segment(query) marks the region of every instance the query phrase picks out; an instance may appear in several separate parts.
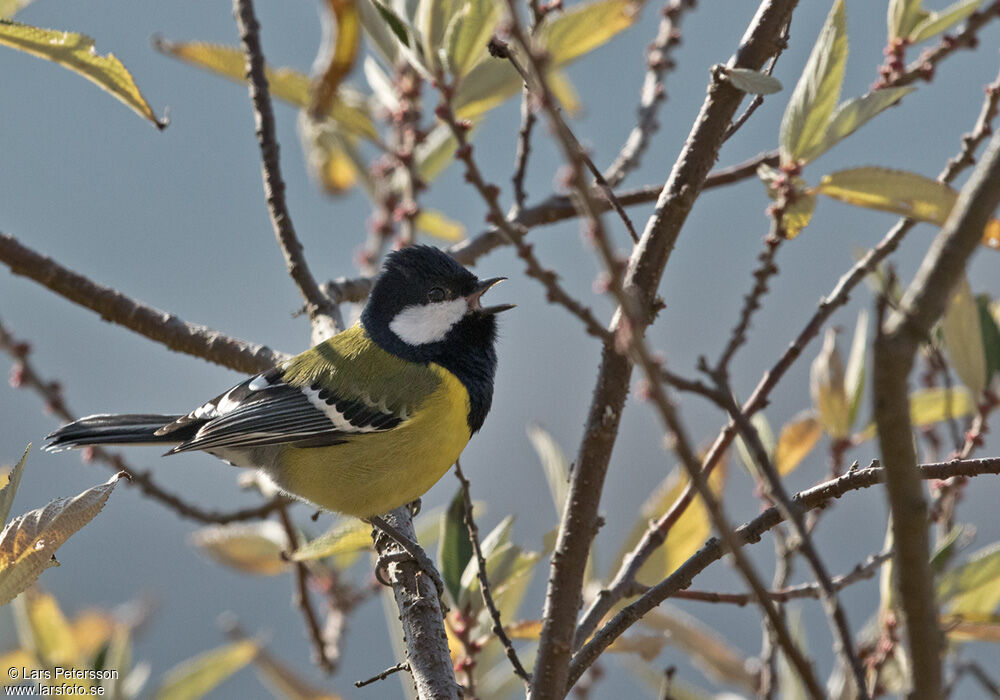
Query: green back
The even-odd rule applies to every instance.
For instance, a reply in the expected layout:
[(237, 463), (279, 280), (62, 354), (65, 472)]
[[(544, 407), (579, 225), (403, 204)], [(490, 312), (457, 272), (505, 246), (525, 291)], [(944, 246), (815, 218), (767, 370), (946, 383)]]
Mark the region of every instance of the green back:
[(284, 381), (295, 386), (307, 386), (316, 382), (343, 396), (363, 399), (372, 404), (381, 406), (394, 413), (411, 413), (423, 399), (437, 389), (441, 380), (429, 366), (403, 360), (385, 351), (372, 341), (360, 323), (293, 358), (283, 373)]

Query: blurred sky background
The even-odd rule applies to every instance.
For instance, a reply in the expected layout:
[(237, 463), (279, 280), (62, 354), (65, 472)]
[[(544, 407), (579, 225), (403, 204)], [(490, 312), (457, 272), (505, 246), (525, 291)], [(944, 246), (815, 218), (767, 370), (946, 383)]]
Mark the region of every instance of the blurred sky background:
[[(161, 133), (84, 79), (52, 64), (2, 47), (3, 98), (0, 102), (0, 230), (96, 280), (183, 318), (290, 353), (308, 344), (307, 323), (290, 315), (302, 302), (286, 271), (266, 213), (247, 90), (154, 52), (150, 36), (237, 44), (236, 28), (227, 1), (37, 0), (16, 17), (25, 23), (86, 33), (123, 61), (158, 114), (168, 107), (172, 124)], [(233, 611), (247, 630), (266, 632), (271, 648), (309, 678), (351, 698), (402, 698), (399, 680), (356, 691), (351, 683), (394, 664), (381, 604), (371, 600), (351, 619), (341, 671), (329, 682), (312, 666), (300, 614), (290, 606), (292, 579), (243, 576), (211, 562), (188, 546), (188, 535), (198, 527), (122, 485), (103, 513), (58, 552), (62, 567), (44, 572), (40, 581), (71, 615), (89, 606), (111, 607), (147, 593), (160, 607), (135, 649), (135, 659), (152, 662), (154, 686), (173, 664), (225, 641), (216, 620), (223, 611)], [(503, 317), (494, 411), (462, 457), (475, 497), (489, 503), (479, 528), (488, 530), (508, 513), (515, 513), (514, 541), (536, 551), (557, 517), (524, 427), (540, 421), (571, 456), (576, 452), (594, 381), (599, 347), (561, 308), (550, 305), (508, 249), (479, 260), (477, 274), (510, 276), (494, 299), (519, 305)], [(241, 379), (237, 373), (165, 349), (0, 268), (0, 319), (34, 347), (33, 360), (44, 375), (62, 381), (68, 403), (75, 412), (184, 412)], [(650, 334), (675, 371), (691, 374), (699, 354), (715, 357), (734, 323), (768, 225), (764, 187), (754, 179), (701, 196), (683, 231), (660, 290), (668, 305)], [(959, 52), (940, 66), (934, 79), (806, 169), (809, 183), (835, 168), (882, 164), (935, 177), (977, 118), (985, 85), (997, 76), (1000, 27), (995, 21), (982, 34), (978, 52)], [(861, 250), (876, 243), (897, 218), (823, 199), (805, 233), (779, 250), (777, 278), (733, 367), (737, 391), (747, 394)], [(702, 102), (711, 64), (728, 60), (759, 3), (706, 2), (686, 16), (654, 143), (624, 187), (663, 182)], [(651, 1), (636, 26), (569, 68), (586, 108), (573, 126), (601, 168), (610, 163), (634, 122), (646, 47), (655, 34), (661, 4)], [(320, 280), (355, 274), (354, 257), (363, 239), (370, 204), (361, 191), (331, 199), (308, 177), (295, 128), (295, 110), (276, 105), (289, 207), (313, 271)], [(652, 410), (632, 397), (627, 407), (602, 502), (606, 522), (597, 543), (599, 571), (604, 572), (636, 519), (637, 508), (674, 465)], [(777, 145), (779, 119), (831, 2), (802, 0), (791, 27), (791, 43), (774, 72), (784, 85), (721, 151), (720, 165), (733, 164)], [(843, 498), (824, 518), (816, 538), (832, 572), (843, 572), (882, 547), (886, 515), (882, 490), (871, 489)], [(130, 449), (126, 455), (138, 469), (153, 468), (160, 484), (207, 508), (222, 509), (255, 502), (234, 485), (238, 472), (200, 453), (161, 460), (156, 449)], [(310, 68), (321, 36), (316, 2), (257, 0), (264, 50), (271, 65)], [(108, 479), (106, 467), (81, 464), (77, 454), (44, 454), (32, 453), (13, 509), (16, 514)], [(539, 259), (558, 270), (567, 286), (608, 319), (612, 306), (591, 290), (598, 264), (572, 222), (531, 231)], [(849, 57), (843, 97), (860, 96), (874, 81), (886, 38), (885, 2), (848, 0)], [(55, 427), (36, 395), (0, 386), (0, 463), (11, 462)], [(516, 98), (490, 114), (474, 136), (478, 161), (508, 203), (519, 107)], [(477, 232), (483, 227), (484, 205), (452, 165), (422, 200)], [(721, 632), (749, 656), (760, 651), (758, 610), (695, 603), (681, 606)], [(968, 490), (960, 516), (978, 525), (977, 548), (1000, 539), (999, 481), (982, 477)], [(815, 340), (776, 391), (767, 414), (775, 429), (808, 404), (808, 366), (819, 349)], [(529, 167), (529, 202), (538, 202), (553, 190), (559, 160), (540, 127)], [(616, 660), (608, 659), (594, 697), (655, 697)], [(751, 481), (734, 461), (726, 494), (730, 517), (740, 523), (759, 512)], [(802, 604), (816, 662), (824, 677), (832, 666), (830, 635), (818, 601)], [(699, 443), (713, 439), (724, 418), (700, 399), (684, 397), (684, 420)], [(841, 595), (857, 632), (877, 607), (877, 580), (853, 585)], [(1000, 255), (982, 248), (971, 263), (973, 289), (1000, 296)], [(919, 225), (892, 259), (908, 281), (936, 229)], [(826, 440), (789, 479), (798, 490), (824, 478)], [(264, 697), (266, 691), (245, 671), (212, 693), (213, 698)], [(696, 579), (697, 587), (742, 592), (742, 584), (722, 562)], [(859, 308), (872, 306), (871, 292), (863, 285), (832, 321), (851, 332)], [(546, 574), (540, 566), (521, 616), (539, 618)], [(457, 487), (450, 473), (424, 498), (425, 509), (448, 502)], [(669, 646), (654, 666), (680, 665), (683, 680), (708, 685)], [(770, 537), (750, 550), (768, 581), (773, 557)], [(8, 609), (0, 611), (0, 650), (13, 639), (13, 623)], [(996, 670), (996, 646), (972, 654)], [(618, 220), (605, 217), (623, 250), (628, 240)], [(978, 687), (966, 681), (954, 697), (980, 698)], [(870, 443), (849, 455), (865, 464), (873, 455)], [(653, 207), (629, 209), (639, 229)], [(981, 454), (997, 454), (995, 438)], [(364, 86), (357, 67), (350, 80)]]

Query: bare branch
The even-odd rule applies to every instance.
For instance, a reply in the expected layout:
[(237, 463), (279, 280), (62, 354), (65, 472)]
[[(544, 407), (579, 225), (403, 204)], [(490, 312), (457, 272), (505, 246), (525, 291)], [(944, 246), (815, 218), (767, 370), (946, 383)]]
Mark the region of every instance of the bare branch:
[[(380, 557), (390, 561), (388, 571), (406, 645), (409, 668), (420, 700), (460, 700), (460, 689), (454, 675), (438, 592), (431, 578), (437, 571), (427, 572), (421, 568), (429, 565), (428, 560), (419, 565), (395, 539), (385, 534), (378, 526), (372, 532), (376, 550)], [(403, 506), (379, 518), (412, 543), (417, 541), (408, 507)]]
[[(306, 563), (301, 561), (293, 561), (292, 565), (295, 572), (296, 590), (293, 598), (293, 603), (300, 611), (306, 624), (309, 638), (313, 648), (315, 662), (326, 674), (331, 674), (336, 670), (339, 653), (337, 649), (328, 649), (322, 630), (309, 596), (308, 583), (309, 572)], [(291, 556), (299, 547), (296, 530), (290, 518), (286, 507), (277, 508), (277, 516), (285, 532), (289, 544), (288, 559), (291, 560)]]
[[(838, 591), (859, 581), (871, 579), (882, 565), (893, 555), (891, 549), (872, 555), (855, 566), (850, 572), (831, 579), (834, 588)], [(671, 597), (679, 599), (710, 603), (726, 603), (744, 606), (754, 602), (752, 596), (745, 594), (722, 593), (687, 589), (675, 592)], [(781, 602), (807, 598), (820, 599), (821, 589), (817, 583), (807, 583), (769, 591), (768, 596), (773, 600)]]
[(773, 463), (769, 457), (756, 428), (735, 402), (724, 368), (715, 372), (720, 396), (725, 397), (724, 405), (753, 456), (763, 476), (769, 498), (775, 503), (783, 519), (790, 522), (793, 530), (799, 539), (799, 548), (815, 575), (820, 592), (820, 597), (834, 636), (834, 652), (841, 656), (854, 676), (856, 696), (863, 699), (869, 698), (864, 670), (856, 651), (846, 615), (836, 594), (836, 589), (814, 544), (799, 506), (791, 500)]
[(525, 683), (530, 683), (530, 676), (524, 668), (509, 637), (504, 629), (499, 611), (493, 599), (490, 583), (487, 576), (486, 562), (482, 550), (477, 526), (473, 516), (473, 505), (470, 493), (470, 484), (461, 469), (460, 464), (456, 461), (455, 468), (455, 473), (461, 485), (464, 510), (463, 518), (467, 529), (470, 542), (477, 560), (477, 574), (480, 584), (481, 595), (493, 622), (492, 632), (498, 637), (515, 672)]
[[(720, 540), (713, 536), (693, 555), (667, 577), (652, 587), (638, 599), (624, 608), (607, 623), (574, 655), (570, 670), (570, 681), (577, 679), (609, 645), (644, 615), (677, 592), (688, 587), (698, 574), (725, 554), (725, 550)], [(803, 511), (821, 508), (848, 492), (871, 487), (886, 481), (886, 471), (874, 460), (869, 468), (849, 471), (844, 475), (796, 494), (793, 499)], [(959, 476), (1000, 475), (1000, 458), (944, 462), (921, 465), (917, 472), (921, 480), (944, 479)], [(758, 542), (764, 534), (783, 521), (777, 508), (772, 507), (734, 530), (742, 545)]]
[(275, 122), (265, 70), (265, 61), (259, 38), (260, 27), (255, 14), (252, 0), (234, 0), (233, 10), (239, 32), (246, 63), (246, 75), (255, 118), (255, 131), (261, 153), (263, 181), (269, 216), (289, 272), (306, 302), (307, 312), (314, 329), (314, 341), (331, 336), (344, 327), (337, 308), (320, 289), (306, 262), (302, 246), (294, 229), (285, 198), (285, 187), (280, 168), (279, 147), (275, 131)]
[(945, 310), (953, 289), (965, 271), (968, 259), (979, 245), (983, 229), (1000, 202), (1000, 133), (991, 140), (983, 160), (971, 175), (946, 223), (934, 241), (914, 279), (904, 295), (899, 308), (880, 326), (875, 345), (874, 384), (874, 410), (881, 450), (887, 473), (887, 489), (892, 518), (901, 606), (906, 618), (906, 629), (913, 672), (913, 688), (908, 697), (932, 700), (941, 697), (942, 687), (941, 665), (942, 636), (939, 628), (932, 573), (928, 564), (929, 548), (928, 509), (921, 484), (914, 471), (916, 462), (909, 411), (908, 382), (916, 351)]
[(173, 314), (145, 305), (111, 288), (98, 284), (25, 246), (11, 236), (0, 233), (0, 261), (9, 267), (12, 273), (30, 278), (67, 299), (97, 313), (105, 320), (125, 327), (175, 351), (191, 355), (248, 374), (264, 371), (287, 359), (287, 355), (259, 345), (236, 339), (204, 326), (187, 323)]
[[(838, 282), (821, 301), (816, 311), (778, 359), (763, 375), (749, 399), (740, 408), (750, 418), (767, 404), (770, 394), (832, 314), (847, 302), (853, 289), (875, 270), (879, 264), (895, 251), (903, 239), (915, 224), (912, 220), (901, 219), (874, 248), (870, 249)], [(644, 562), (665, 540), (667, 534), (694, 498), (694, 489), (690, 484), (661, 518), (650, 526), (636, 545), (624, 558), (611, 583), (594, 598), (577, 627), (576, 640), (583, 640), (590, 636), (600, 621), (634, 584), (635, 577)], [(995, 118), (997, 94), (994, 83), (987, 87), (987, 96), (972, 134), (964, 136), (961, 154), (949, 161), (938, 177), (941, 182), (950, 182), (975, 161), (972, 155), (976, 146), (992, 133), (991, 120)], [(713, 470), (736, 435), (735, 426), (731, 421), (715, 439), (703, 461), (703, 469), (707, 474)], [(680, 377), (661, 369), (665, 380), (680, 389), (705, 394), (710, 388)]]
[[(547, 697), (561, 697), (567, 686), (568, 661), (572, 650), (577, 615), (582, 601), (582, 578), (596, 528), (600, 498), (628, 389), (632, 370), (631, 361), (609, 346), (604, 346), (594, 394), (571, 480), (570, 492), (560, 524), (558, 540), (550, 571), (542, 632), (534, 675), (533, 691), (544, 688)], [(725, 132), (744, 94), (726, 83), (713, 81), (691, 132), (658, 199), (657, 207), (631, 257), (625, 279), (626, 288), (647, 315), (655, 306), (655, 291), (682, 227), (718, 153)], [(776, 49), (780, 33), (795, 5), (795, 0), (770, 0), (761, 6), (732, 64), (758, 70)], [(618, 314), (612, 328), (618, 329), (623, 315)], [(641, 335), (643, 327), (629, 329)]]
[(451, 107), (446, 94), (442, 93), (443, 101), (437, 108), (437, 114), (450, 128), (458, 143), (456, 157), (465, 164), (466, 180), (472, 184), (488, 207), (487, 219), (496, 226), (505, 242), (516, 247), (519, 258), (525, 262), (527, 275), (538, 281), (545, 287), (548, 301), (562, 306), (583, 323), (588, 333), (607, 342), (610, 336), (604, 325), (597, 319), (592, 310), (568, 293), (559, 283), (557, 274), (541, 265), (534, 253), (532, 244), (524, 242), (524, 229), (506, 220), (499, 206), (499, 188), (485, 180), (472, 154), (472, 146), (467, 139), (468, 125), (459, 122)]
[[(992, 4), (971, 14), (957, 35), (945, 35), (934, 47), (924, 50), (918, 59), (908, 65), (900, 72), (891, 66), (883, 66), (880, 70), (881, 75), (876, 88), (905, 86), (920, 80), (932, 80), (937, 64), (959, 49), (976, 47), (979, 41), (978, 32), (993, 19), (1000, 17), (1000, 0), (993, 0)], [(905, 45), (901, 45), (899, 50), (905, 49)]]
[(695, 7), (695, 0), (667, 0), (655, 38), (648, 48), (646, 55), (647, 68), (640, 95), (637, 123), (632, 129), (615, 160), (605, 173), (605, 177), (611, 187), (617, 187), (630, 172), (639, 166), (641, 158), (648, 146), (652, 136), (659, 128), (657, 113), (659, 105), (667, 98), (663, 83), (664, 74), (676, 66), (671, 56), (675, 47), (680, 44), (680, 25), (684, 12)]
[(354, 683), (355, 687), (360, 688), (385, 679), (398, 672), (405, 671), (409, 671), (409, 664), (405, 662), (402, 662), (388, 668), (376, 675), (365, 680), (357, 681)]
[[(508, 220), (512, 226), (527, 229), (556, 223), (578, 217), (579, 213), (568, 195), (554, 195), (535, 206), (526, 208)], [(766, 164), (774, 166), (778, 164), (778, 151), (766, 151), (742, 163), (714, 171), (705, 178), (703, 190), (733, 184), (755, 176), (759, 165)], [(497, 248), (507, 245), (507, 240), (498, 228), (492, 228), (449, 248), (448, 252), (463, 265), (473, 265), (480, 258)], [(372, 279), (368, 277), (352, 278), (340, 278), (322, 285), (322, 290), (338, 303), (363, 301), (371, 290)], [(620, 192), (617, 197), (622, 206), (632, 206), (656, 201), (663, 188), (662, 183)], [(594, 188), (595, 205), (601, 213), (611, 210), (611, 203), (598, 197), (600, 192)]]

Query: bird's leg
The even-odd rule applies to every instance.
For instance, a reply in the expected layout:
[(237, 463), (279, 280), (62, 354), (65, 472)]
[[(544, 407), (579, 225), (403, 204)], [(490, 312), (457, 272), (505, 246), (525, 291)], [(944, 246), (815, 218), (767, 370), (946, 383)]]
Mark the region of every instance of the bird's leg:
[(409, 554), (405, 552), (393, 552), (391, 553), (381, 554), (376, 558), (374, 574), (377, 581), (381, 584), (388, 587), (392, 587), (392, 582), (388, 580), (387, 576), (389, 564), (410, 560), (411, 558)]
[[(415, 542), (411, 540), (379, 516), (371, 516), (368, 521), (380, 530), (402, 548), (407, 555), (431, 578), (442, 604), (442, 610), (446, 610), (443, 599), (445, 587), (433, 563), (421, 547)], [(382, 563), (384, 557), (379, 557), (378, 563)], [(391, 557), (392, 555), (382, 555)]]
[(421, 498), (418, 498), (406, 505), (410, 512), (411, 518), (416, 518), (421, 511), (422, 507), (422, 502)]

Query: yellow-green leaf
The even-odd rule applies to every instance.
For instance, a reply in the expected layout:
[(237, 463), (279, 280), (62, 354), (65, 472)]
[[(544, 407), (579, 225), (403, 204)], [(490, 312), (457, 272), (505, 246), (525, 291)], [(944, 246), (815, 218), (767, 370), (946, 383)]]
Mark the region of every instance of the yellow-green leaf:
[(236, 570), (259, 575), (277, 575), (288, 570), (288, 562), (281, 556), (289, 547), (287, 535), (281, 525), (273, 520), (257, 522), (207, 526), (196, 531), (191, 536), (191, 543), (215, 561)]
[(1000, 220), (996, 219), (991, 219), (987, 224), (983, 235), (982, 244), (994, 250), (1000, 250)]
[(369, 196), (374, 196), (374, 187), (365, 165), (361, 160), (352, 138), (341, 132), (335, 123), (328, 121), (319, 122), (308, 117), (303, 110), (298, 121), (300, 137), (311, 175), (319, 182), (327, 193), (334, 195), (342, 193), (360, 180)]
[(849, 405), (849, 425), (853, 428), (864, 392), (867, 345), (868, 313), (862, 308), (859, 312), (852, 344), (845, 371), (845, 392)]
[(244, 639), (209, 651), (183, 662), (167, 672), (160, 688), (155, 696), (156, 700), (198, 700), (206, 695), (228, 678), (251, 662), (260, 649), (258, 644), (255, 640)]
[(553, 13), (554, 19), (543, 24), (540, 30), (540, 35), (555, 65), (562, 65), (601, 46), (619, 33), (632, 25), (637, 18), (640, 6), (630, 0), (596, 0), (598, 1), (578, 4), (561, 13)]
[(956, 202), (958, 194), (944, 183), (913, 173), (876, 167), (861, 167), (835, 172), (824, 176), (816, 188), (816, 192), (853, 205), (890, 212), (918, 220), (942, 225)]
[(736, 649), (728, 644), (725, 636), (692, 616), (664, 603), (658, 608), (649, 612), (641, 619), (641, 623), (664, 634), (669, 636), (672, 645), (685, 652), (701, 667), (707, 670), (711, 676), (723, 683), (736, 685), (751, 693), (757, 689), (757, 676), (751, 662)]
[[(242, 51), (237, 48), (203, 42), (175, 42), (157, 37), (153, 46), (162, 53), (207, 71), (241, 84), (245, 82), (245, 65)], [(372, 140), (377, 140), (377, 132), (361, 96), (341, 86), (337, 92), (338, 99), (331, 101), (327, 116), (337, 122), (346, 132)], [(305, 73), (291, 68), (274, 68), (267, 66), (266, 75), (272, 96), (303, 109), (310, 106), (311, 80)]]
[(974, 553), (967, 562), (945, 573), (941, 578), (938, 588), (938, 600), (947, 606), (948, 613), (952, 615), (970, 616), (994, 613), (1000, 603), (1000, 542)]
[(822, 349), (810, 367), (810, 394), (824, 429), (833, 439), (841, 439), (849, 436), (850, 426), (849, 422), (850, 410), (845, 385), (845, 371), (837, 345), (837, 331), (829, 327), (825, 334)]
[(798, 162), (823, 140), (831, 116), (839, 98), (846, 64), (848, 49), (846, 29), (846, 13), (843, 0), (835, 0), (801, 76), (793, 92), (781, 123), (779, 140), (782, 164)]
[(44, 666), (51, 667), (57, 666), (70, 667), (80, 662), (80, 652), (70, 624), (53, 595), (33, 590), (26, 595), (19, 598), (15, 604), (15, 619), (22, 648), (30, 651)]
[(907, 36), (908, 41), (912, 44), (920, 43), (939, 34), (955, 24), (963, 20), (976, 11), (981, 4), (981, 0), (957, 0), (959, 1), (938, 12), (922, 12), (923, 18), (912, 27)]
[(93, 39), (77, 33), (40, 28), (0, 18), (0, 45), (4, 45), (56, 63), (78, 74), (94, 83), (128, 106), (134, 111), (162, 130), (168, 123), (158, 119), (141, 93), (127, 69), (113, 54), (99, 55), (96, 51)]
[(781, 430), (774, 456), (774, 465), (779, 474), (783, 476), (795, 470), (801, 462), (813, 449), (823, 433), (822, 425), (813, 411), (807, 410), (792, 418)]
[(360, 47), (361, 27), (360, 21), (354, 0), (326, 0), (325, 5), (331, 19), (323, 23), (326, 32), (333, 32), (332, 27), (336, 26), (335, 38), (331, 38), (328, 33), (324, 38), (320, 63), (325, 66), (313, 87), (309, 114), (319, 117), (327, 114), (332, 104), (337, 101), (337, 94), (342, 81), (353, 65)]
[(974, 641), (1000, 643), (1000, 615), (988, 615), (958, 616), (944, 615), (941, 620), (941, 625), (949, 639), (957, 641)]
[(463, 491), (459, 489), (453, 498), (447, 510), (440, 519), (440, 530), (438, 560), (441, 576), (453, 602), (459, 599), (462, 576), (473, 554), (464, 519), (465, 512)]
[(360, 21), (368, 38), (385, 60), (387, 65), (394, 66), (397, 61), (399, 44), (372, 0), (356, 0)]
[[(941, 387), (926, 389), (920, 389), (910, 395), (910, 415), (913, 426), (917, 428), (926, 427), (941, 422), (950, 418), (959, 418), (972, 414), (976, 409), (976, 403), (970, 392), (965, 387), (953, 387), (949, 390)], [(873, 422), (862, 433), (855, 437), (855, 441), (872, 439), (876, 434), (876, 427)]]
[(811, 162), (858, 129), (874, 117), (889, 107), (897, 103), (903, 97), (917, 88), (911, 87), (890, 87), (871, 92), (861, 97), (849, 100), (838, 107), (832, 116), (822, 138), (800, 156), (800, 160)]
[(760, 71), (743, 68), (725, 68), (725, 74), (729, 82), (738, 89), (750, 94), (763, 95), (778, 93), (782, 88), (781, 82), (772, 76)]
[(987, 364), (979, 308), (967, 277), (963, 276), (955, 290), (941, 322), (942, 335), (951, 365), (964, 385), (976, 396), (981, 395), (987, 384)]
[(467, 0), (453, 19), (444, 43), (449, 68), (455, 78), (462, 79), (479, 61), (486, 60), (488, 40), (495, 30), (503, 11), (503, 3), (492, 0)]
[(437, 178), (454, 159), (454, 154), (457, 148), (457, 142), (448, 125), (440, 122), (430, 132), (421, 144), (417, 146), (415, 153), (418, 173), (425, 182), (430, 182)]
[[(776, 444), (774, 434), (766, 415), (763, 411), (759, 411), (750, 418), (751, 425), (755, 428), (768, 458), (773, 462)], [(738, 435), (734, 441), (737, 453), (745, 469), (759, 481), (762, 477), (756, 460), (742, 437)]]
[(32, 2), (32, 0), (0, 0), (0, 18), (10, 18), (17, 12)]
[(301, 679), (302, 674), (300, 670), (290, 668), (276, 657), (263, 650), (259, 650), (252, 663), (262, 683), (271, 689), (276, 697), (291, 700), (340, 700), (341, 696), (310, 685)]
[[(0, 654), (0, 668), (6, 669), (15, 668), (20, 669), (25, 668), (31, 670), (36, 669), (36, 661), (32, 655), (22, 649), (20, 648)], [(19, 685), (21, 682), (20, 676), (12, 679), (8, 673), (2, 673), (0, 676), (0, 689), (14, 685)]]
[(31, 447), (30, 442), (16, 465), (12, 468), (7, 477), (6, 482), (0, 492), (0, 523), (6, 523), (23, 471), (27, 456)]
[(119, 479), (117, 474), (103, 484), (93, 487), (70, 499), (57, 499), (42, 508), (31, 511), (11, 520), (0, 533), (0, 606), (6, 604), (33, 583), (44, 569), (58, 564), (54, 556), (56, 550), (73, 534), (95, 517), (104, 506)]
[(520, 91), (523, 84), (522, 79), (508, 61), (487, 57), (479, 62), (462, 80), (454, 97), (453, 106), (459, 119), (473, 119), (494, 108)]
[(437, 54), (444, 44), (446, 32), (453, 16), (457, 13), (456, 0), (419, 0), (414, 15), (414, 24), (424, 38), (425, 58), (430, 66), (437, 62)]
[(550, 433), (538, 424), (530, 424), (527, 429), (528, 437), (540, 461), (553, 502), (554, 507), (557, 515), (561, 516), (569, 488), (569, 462), (562, 449)]
[(362, 521), (354, 519), (345, 519), (332, 527), (326, 532), (295, 551), (292, 555), (293, 561), (305, 561), (324, 558), (336, 555), (364, 550), (371, 547), (371, 527)]
[(809, 223), (814, 212), (816, 199), (813, 194), (801, 192), (797, 194), (794, 200), (786, 204), (783, 210), (782, 225), (786, 238), (791, 239), (797, 236)]
[[(707, 512), (701, 500), (695, 498), (671, 527), (663, 544), (655, 550), (640, 570), (637, 579), (645, 583), (655, 583), (671, 573), (681, 564), (694, 554), (711, 532), (711, 527)], [(670, 509), (687, 487), (688, 478), (676, 467), (657, 488), (640, 508), (639, 517), (616, 559), (619, 564), (624, 557), (639, 541), (650, 525), (650, 521), (656, 521)], [(721, 492), (726, 476), (726, 464), (720, 463), (715, 467), (710, 478), (710, 485), (715, 493)]]
[(579, 95), (570, 79), (564, 71), (556, 69), (549, 72), (547, 78), (548, 84), (551, 91), (563, 109), (572, 116), (578, 115), (582, 110), (582, 103)]
[(907, 37), (915, 26), (926, 18), (930, 14), (922, 9), (922, 0), (889, 0), (887, 21), (888, 27), (888, 38), (890, 42), (896, 39)]
[(448, 217), (441, 212), (436, 210), (425, 209), (420, 211), (415, 220), (416, 227), (425, 233), (447, 242), (457, 242), (464, 239), (466, 231), (464, 225)]

